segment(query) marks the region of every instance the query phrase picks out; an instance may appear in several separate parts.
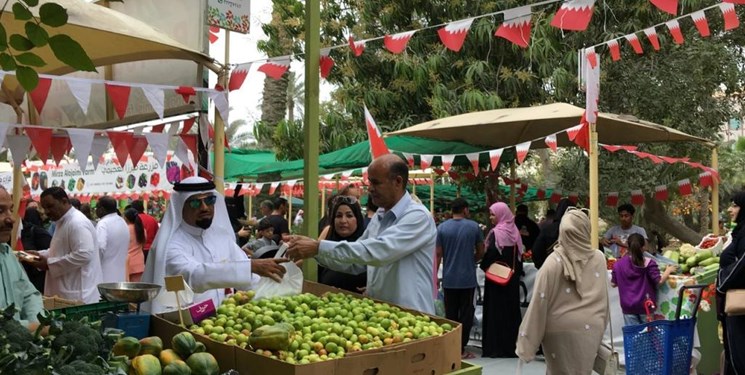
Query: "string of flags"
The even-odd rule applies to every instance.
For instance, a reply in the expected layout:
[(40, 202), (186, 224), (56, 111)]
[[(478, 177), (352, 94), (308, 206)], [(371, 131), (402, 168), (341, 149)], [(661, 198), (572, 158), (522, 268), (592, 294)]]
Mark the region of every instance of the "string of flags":
[[(498, 15), (502, 15), (504, 19), (493, 35), (526, 49), (530, 44), (531, 28), (533, 9), (563, 1), (552, 18), (550, 26), (569, 31), (582, 31), (587, 29), (592, 16), (596, 0), (546, 0), (532, 4), (484, 14), (473, 17), (457, 20), (444, 24), (433, 25), (397, 33), (362, 39), (357, 39), (352, 35), (348, 35), (348, 43), (324, 48), (320, 52), (320, 73), (322, 78), (327, 78), (334, 65), (334, 60), (328, 55), (332, 49), (348, 48), (355, 57), (359, 57), (364, 53), (368, 42), (382, 39), (384, 48), (392, 54), (399, 54), (406, 50), (407, 45), (415, 33), (425, 30), (437, 28), (437, 34), (442, 44), (448, 49), (455, 52), (459, 52), (463, 46), (471, 26), (476, 19)], [(304, 54), (292, 54), (283, 56), (261, 59), (243, 63), (235, 64), (229, 80), (228, 90), (232, 91), (240, 89), (253, 64), (262, 63), (257, 70), (274, 79), (280, 79), (289, 68), (291, 59)]]

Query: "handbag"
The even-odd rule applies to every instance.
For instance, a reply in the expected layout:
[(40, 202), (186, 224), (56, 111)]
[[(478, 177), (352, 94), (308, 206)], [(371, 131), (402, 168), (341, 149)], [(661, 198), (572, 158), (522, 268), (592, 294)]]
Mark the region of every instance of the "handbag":
[(491, 264), (486, 271), (485, 274), (486, 279), (498, 285), (503, 286), (508, 284), (510, 280), (514, 273), (514, 267), (516, 262), (517, 254), (517, 247), (515, 247), (513, 252), (514, 256), (513, 263), (512, 267), (501, 261), (497, 261)]
[(734, 316), (745, 315), (745, 289), (734, 289), (726, 291), (725, 304), (725, 314), (728, 316)]

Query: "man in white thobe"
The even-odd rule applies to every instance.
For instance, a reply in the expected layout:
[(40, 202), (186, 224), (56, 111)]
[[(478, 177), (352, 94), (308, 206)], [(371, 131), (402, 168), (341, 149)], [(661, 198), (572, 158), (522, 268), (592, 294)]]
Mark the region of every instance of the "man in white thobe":
[(116, 200), (109, 196), (104, 196), (98, 200), (96, 208), (96, 214), (100, 219), (96, 226), (96, 236), (103, 274), (103, 281), (108, 283), (128, 281), (128, 275), (127, 268), (128, 264), (129, 228), (126, 222), (119, 214)]
[[(181, 275), (195, 294), (192, 302), (198, 303), (211, 299), (217, 307), (225, 297), (225, 288), (250, 289), (259, 279), (259, 275), (280, 281), (286, 270), (280, 264), (286, 259), (249, 259), (236, 243), (234, 233), (230, 223), (224, 198), (216, 192), (214, 183), (200, 177), (189, 177), (174, 185), (174, 191), (147, 260), (142, 282), (165, 285), (164, 277), (174, 275)], [(177, 308), (173, 294), (163, 288), (157, 297), (150, 303), (143, 304), (142, 308), (153, 313), (160, 313), (173, 310)]]
[(29, 263), (38, 268), (47, 270), (45, 282), (45, 295), (52, 296), (58, 296), (66, 299), (82, 301), (86, 303), (94, 303), (100, 301), (100, 296), (97, 285), (103, 281), (99, 252), (97, 248), (96, 235), (94, 226), (86, 216), (72, 206), (67, 195), (61, 187), (52, 187), (43, 191), (41, 195), (41, 205), (49, 218), (55, 222), (56, 228), (49, 249), (36, 252), (31, 250), (27, 252), (39, 255), (40, 259)]

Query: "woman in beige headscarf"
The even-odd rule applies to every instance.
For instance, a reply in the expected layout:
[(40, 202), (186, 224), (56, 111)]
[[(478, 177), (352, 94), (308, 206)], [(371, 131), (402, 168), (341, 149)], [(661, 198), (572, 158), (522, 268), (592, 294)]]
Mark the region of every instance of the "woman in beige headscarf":
[(590, 222), (586, 213), (578, 209), (570, 208), (561, 219), (558, 242), (537, 275), (530, 304), (519, 330), (516, 353), (525, 363), (533, 360), (538, 349), (542, 344), (547, 366), (547, 374), (560, 374), (583, 375), (592, 373), (594, 360), (599, 349), (608, 319), (607, 280), (606, 262), (602, 253), (592, 249), (590, 235)]

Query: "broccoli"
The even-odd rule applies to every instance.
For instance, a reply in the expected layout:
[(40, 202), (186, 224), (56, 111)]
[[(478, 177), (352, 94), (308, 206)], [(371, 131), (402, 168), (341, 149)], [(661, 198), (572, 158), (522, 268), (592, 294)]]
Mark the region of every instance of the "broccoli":
[(82, 360), (76, 360), (72, 362), (63, 366), (56, 370), (57, 374), (62, 375), (105, 375), (106, 371), (102, 368), (94, 364), (86, 362)]
[(11, 318), (12, 319), (0, 319), (0, 345), (9, 345), (8, 350), (14, 353), (24, 351), (28, 348), (33, 341), (33, 335), (29, 332), (27, 328), (22, 325), (16, 320)]
[(96, 330), (81, 322), (75, 321), (69, 321), (63, 323), (62, 332), (57, 335), (52, 343), (52, 350), (59, 351), (62, 347), (67, 346), (73, 348), (73, 353), (70, 359), (75, 360), (77, 359), (90, 361), (101, 355), (104, 348), (104, 341), (100, 333)]

